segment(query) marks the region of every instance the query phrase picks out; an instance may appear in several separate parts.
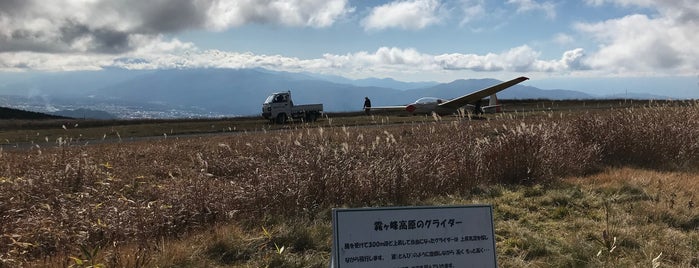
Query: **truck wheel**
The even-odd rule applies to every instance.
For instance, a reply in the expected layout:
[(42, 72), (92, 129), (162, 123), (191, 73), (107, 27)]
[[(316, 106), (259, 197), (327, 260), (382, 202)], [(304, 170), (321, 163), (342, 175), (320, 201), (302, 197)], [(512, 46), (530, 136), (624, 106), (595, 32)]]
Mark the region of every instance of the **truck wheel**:
[(286, 123), (287, 119), (287, 118), (286, 114), (282, 113), (280, 113), (276, 118), (276, 123), (278, 124), (282, 124)]

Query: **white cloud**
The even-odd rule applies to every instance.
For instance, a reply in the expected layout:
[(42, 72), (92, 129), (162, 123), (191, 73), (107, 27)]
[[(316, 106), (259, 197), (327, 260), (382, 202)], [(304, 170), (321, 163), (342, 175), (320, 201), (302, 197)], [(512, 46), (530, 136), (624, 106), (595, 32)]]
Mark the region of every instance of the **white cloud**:
[(45, 71), (66, 71), (89, 70), (100, 70), (105, 66), (111, 64), (111, 57), (107, 55), (88, 55), (80, 53), (68, 53), (60, 55), (56, 54), (29, 52), (16, 52), (14, 53), (0, 53), (0, 71), (5, 71), (9, 72), (16, 71), (34, 70)]
[[(314, 59), (302, 59), (280, 55), (264, 55), (199, 49), (194, 44), (171, 39), (170, 34), (191, 29), (210, 29), (219, 30), (250, 24), (271, 24), (294, 27), (329, 27), (354, 10), (346, 0), (153, 0), (149, 1), (63, 0), (49, 1), (28, 0), (24, 1), (0, 1), (0, 71), (33, 70), (92, 70), (108, 67), (139, 69), (180, 68), (237, 68), (260, 67), (282, 70), (303, 70), (341, 74), (410, 73), (447, 73), (460, 71), (481, 72), (524, 72), (559, 73), (582, 72), (617, 75), (696, 75), (699, 67), (699, 7), (694, 0), (584, 0), (588, 5), (599, 6), (610, 4), (622, 7), (634, 7), (649, 14), (634, 14), (604, 21), (574, 24), (576, 40), (594, 40), (598, 46), (595, 50), (572, 49), (553, 59), (542, 59), (542, 53), (527, 46), (519, 46), (505, 51), (481, 54), (455, 53), (429, 54), (410, 48), (382, 47), (373, 52), (361, 51), (341, 55), (329, 53)], [(391, 28), (418, 30), (440, 23), (449, 18), (463, 24), (484, 18), (486, 6), (484, 0), (461, 0), (450, 2), (435, 0), (401, 0), (375, 7), (361, 23), (365, 30), (379, 30)], [(551, 17), (556, 17), (555, 3), (532, 0), (507, 0), (521, 12), (544, 12)], [(560, 33), (550, 39), (559, 45), (572, 45), (575, 41), (571, 35)]]
[(552, 19), (556, 18), (556, 12), (554, 3), (548, 2), (540, 3), (534, 0), (508, 0), (507, 3), (517, 5), (517, 12), (521, 13), (533, 11), (543, 11), (546, 15), (547, 18)]
[(271, 24), (296, 27), (330, 27), (338, 19), (354, 11), (348, 5), (347, 0), (167, 0), (151, 0), (147, 1), (135, 0), (114, 1), (104, 0), (61, 0), (49, 1), (28, 0), (20, 1), (0, 2), (0, 52), (24, 51), (29, 52), (62, 53), (75, 53), (79, 52), (117, 54), (128, 52), (138, 48), (131, 45), (131, 37), (139, 35), (155, 36), (193, 29), (207, 29), (220, 30), (252, 23), (263, 24)]
[(433, 56), (421, 53), (414, 49), (410, 48), (404, 49), (392, 47), (382, 47), (372, 53), (364, 51), (344, 55), (324, 54), (322, 59), (327, 62), (327, 65), (332, 66), (339, 71), (348, 71), (353, 73), (362, 72), (366, 74), (374, 73), (395, 72), (411, 73), (420, 71), (433, 70), (435, 67), (433, 63)]
[(489, 53), (484, 55), (455, 53), (435, 55), (424, 53), (412, 48), (382, 47), (373, 52), (363, 51), (341, 55), (335, 54), (325, 54), (322, 58), (302, 59), (280, 55), (262, 55), (214, 50), (200, 50), (192, 44), (174, 40), (165, 40), (161, 37), (150, 40), (144, 35), (140, 39), (135, 38), (130, 42), (143, 42), (143, 46), (136, 50), (122, 55), (71, 53), (59, 55), (55, 54), (29, 52), (7, 53), (0, 53), (0, 71), (13, 71), (29, 69), (50, 71), (73, 70), (96, 70), (109, 67), (132, 69), (214, 68), (252, 68), (261, 67), (275, 70), (294, 71), (306, 71), (368, 77), (391, 73), (399, 75), (422, 74), (439, 74), (468, 71), (479, 72), (567, 72), (583, 69), (584, 54), (581, 49), (566, 52), (560, 59), (548, 60), (541, 59), (541, 53), (527, 46), (520, 46), (501, 53)]
[(460, 0), (459, 2), (460, 8), (462, 12), (462, 18), (459, 24), (462, 26), (470, 22), (484, 18), (486, 16), (486, 12), (484, 0)]
[(599, 43), (599, 50), (589, 55), (589, 65), (595, 69), (601, 70), (620, 75), (660, 75), (664, 74), (683, 75), (696, 75), (696, 71), (699, 67), (699, 39), (699, 7), (692, 1), (662, 1), (601, 0), (587, 2), (591, 4), (603, 4), (608, 2), (620, 5), (632, 5), (655, 9), (660, 13), (651, 17), (647, 15), (637, 14), (595, 23), (578, 23), (574, 27), (579, 31), (590, 36)]
[(525, 45), (511, 49), (499, 54), (490, 53), (485, 55), (463, 54), (445, 54), (436, 56), (435, 59), (440, 67), (445, 69), (458, 70), (485, 71), (528, 72), (567, 72), (587, 69), (583, 62), (585, 55), (582, 49), (580, 48), (565, 52), (561, 59), (557, 60), (540, 60), (541, 53)]
[(607, 3), (623, 6), (629, 6), (633, 5), (638, 6), (649, 6), (653, 4), (651, 3), (656, 2), (653, 0), (585, 0), (584, 2), (589, 5), (596, 6), (601, 6)]
[(692, 23), (696, 24), (699, 23), (699, 6), (695, 0), (588, 0), (584, 1), (589, 5), (594, 6), (601, 6), (605, 4), (611, 4), (624, 7), (639, 7), (646, 8), (658, 11), (660, 17), (665, 18), (680, 23)]
[(327, 63), (320, 66), (336, 68), (341, 72), (350, 71), (355, 73), (360, 70), (370, 77), (373, 73), (397, 72), (407, 73), (428, 72), (438, 73), (443, 72), (473, 71), (478, 72), (514, 72), (518, 73), (529, 72), (567, 72), (581, 70), (586, 68), (583, 62), (585, 54), (581, 48), (565, 52), (561, 59), (555, 60), (540, 60), (541, 53), (526, 46), (520, 46), (498, 54), (494, 53), (489, 53), (485, 55), (455, 53), (434, 55), (422, 53), (414, 49), (407, 49), (383, 47), (372, 53), (366, 51), (343, 55), (326, 54), (323, 58)]
[(565, 52), (559, 62), (564, 69), (571, 70), (587, 70), (591, 68), (588, 65), (585, 53), (582, 48), (578, 48), (571, 50)]
[(291, 26), (327, 27), (332, 25), (337, 19), (345, 15), (354, 11), (354, 9), (347, 6), (347, 0), (265, 0), (261, 1), (255, 0), (223, 0), (219, 1), (215, 1), (209, 8), (207, 15), (210, 18), (206, 25), (211, 28), (219, 30), (251, 23), (276, 24)]
[(128, 41), (131, 46), (138, 47), (133, 51), (120, 55), (110, 54), (77, 52), (51, 53), (25, 51), (0, 53), (0, 71), (20, 71), (24, 70), (55, 71), (98, 70), (108, 67), (127, 67), (131, 69), (185, 68), (192, 66), (186, 60), (187, 55), (198, 54), (198, 49), (191, 43), (182, 42), (176, 39), (170, 40), (165, 40), (162, 35), (157, 36), (143, 35), (131, 35)]
[(553, 42), (560, 45), (567, 45), (571, 44), (575, 41), (573, 37), (567, 34), (561, 33), (557, 33), (553, 38)]
[(404, 1), (396, 1), (380, 6), (374, 7), (370, 15), (363, 19), (361, 23), (365, 30), (381, 30), (389, 28), (398, 28), (412, 30), (422, 29), (434, 24), (440, 22), (439, 10), (441, 5), (440, 1), (436, 0), (406, 0)]

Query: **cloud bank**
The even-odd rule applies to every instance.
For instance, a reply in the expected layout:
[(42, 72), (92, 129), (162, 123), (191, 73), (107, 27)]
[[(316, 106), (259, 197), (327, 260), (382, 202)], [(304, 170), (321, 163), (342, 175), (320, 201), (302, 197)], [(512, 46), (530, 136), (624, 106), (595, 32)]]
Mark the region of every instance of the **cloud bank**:
[(659, 70), (687, 75), (696, 75), (699, 65), (699, 34), (699, 6), (694, 0), (661, 1), (643, 0), (587, 0), (586, 3), (596, 6), (602, 6), (606, 4), (641, 7), (657, 10), (658, 14), (654, 16), (635, 14), (594, 23), (578, 23), (574, 26), (576, 30), (589, 36), (599, 43), (599, 50), (590, 56), (589, 61), (590, 66), (595, 69), (604, 69), (617, 74), (627, 74), (646, 75), (655, 73)]
[(144, 40), (159, 41), (161, 35), (194, 29), (222, 30), (247, 24), (271, 24), (296, 27), (329, 27), (338, 19), (354, 10), (347, 5), (347, 0), (151, 0), (123, 0), (119, 1), (99, 0), (94, 1), (68, 0), (41, 1), (37, 0), (11, 0), (0, 2), (0, 52), (20, 52), (67, 53), (73, 52), (111, 54), (118, 54), (135, 50)]
[[(451, 53), (435, 55), (424, 53), (412, 48), (382, 47), (373, 52), (363, 51), (341, 55), (335, 54), (324, 54), (322, 58), (304, 59), (279, 55), (259, 55), (251, 53), (228, 52), (219, 50), (205, 50), (201, 51), (186, 43), (172, 43), (169, 52), (163, 53), (160, 47), (143, 48), (127, 57), (112, 59), (106, 57), (90, 65), (84, 58), (78, 57), (72, 58), (72, 65), (70, 56), (61, 62), (62, 66), (90, 66), (94, 69), (113, 67), (128, 69), (162, 69), (185, 68), (254, 68), (261, 67), (275, 70), (294, 71), (309, 71), (322, 73), (351, 74), (358, 76), (369, 76), (385, 73), (403, 73), (461, 71), (490, 72), (568, 72), (588, 69), (584, 62), (585, 56), (583, 49), (577, 49), (565, 52), (558, 60), (540, 60), (540, 53), (527, 46), (523, 46), (499, 53), (491, 53), (484, 55)], [(49, 60), (35, 63), (37, 68)]]
[(412, 30), (422, 29), (431, 25), (438, 23), (440, 20), (439, 10), (442, 2), (435, 0), (409, 0), (407, 1), (399, 1), (393, 2), (373, 8), (370, 14), (361, 23), (365, 30), (381, 30), (389, 28), (398, 28)]
[[(503, 51), (478, 54), (472, 53), (425, 53), (413, 48), (388, 46), (379, 47), (374, 51), (349, 51), (345, 54), (324, 54), (316, 58), (302, 59), (281, 55), (262, 55), (250, 53), (200, 49), (197, 45), (173, 38), (177, 33), (190, 30), (221, 31), (250, 24), (272, 25), (278, 27), (330, 28), (356, 12), (347, 0), (126, 0), (119, 1), (97, 0), (6, 0), (0, 2), (0, 71), (41, 70), (45, 71), (92, 70), (114, 67), (133, 69), (203, 68), (238, 68), (261, 67), (279, 70), (304, 71), (371, 76), (392, 73), (496, 72), (521, 72), (565, 75), (575, 73), (598, 75), (697, 75), (699, 62), (699, 7), (694, 0), (585, 0), (583, 4), (602, 9), (609, 5), (649, 10), (649, 14), (633, 14), (597, 22), (577, 22), (570, 29), (573, 33), (559, 33), (550, 41), (563, 47), (561, 55), (546, 58), (529, 44), (517, 44)], [(431, 27), (454, 23), (462, 26), (487, 17), (491, 11), (483, 0), (396, 0), (367, 9), (364, 17), (351, 21), (365, 31), (429, 31)], [(556, 1), (508, 0), (505, 5), (515, 9), (514, 13), (543, 12), (548, 19), (556, 20)], [(574, 42), (585, 39), (592, 40), (596, 47), (577, 48)]]
[(512, 4), (517, 6), (517, 12), (522, 13), (528, 12), (541, 11), (545, 13), (547, 18), (551, 19), (555, 19), (557, 15), (554, 4), (550, 2), (545, 2), (541, 3), (533, 0), (508, 0), (507, 3)]
[[(521, 72), (540, 72), (569, 71), (580, 67), (584, 53), (576, 50), (573, 59), (541, 60), (540, 53), (525, 45), (500, 53), (490, 53), (485, 55), (452, 53), (436, 55), (423, 53), (413, 48), (381, 47), (374, 52), (362, 51), (341, 55), (327, 54), (315, 59), (302, 59), (280, 55), (263, 55), (215, 50), (201, 50), (194, 44), (167, 37), (174, 33), (194, 29), (223, 30), (248, 24), (269, 24), (287, 27), (330, 27), (338, 20), (355, 11), (346, 0), (246, 0), (231, 1), (221, 0), (154, 0), (96, 1), (62, 0), (48, 2), (35, 0), (23, 1), (14, 0), (0, 2), (0, 70), (42, 70), (49, 71), (96, 70), (115, 67), (130, 69), (215, 68), (244, 68), (261, 67), (279, 70), (304, 70), (337, 73), (351, 73), (368, 76), (380, 72), (469, 71), (486, 72), (506, 71)], [(406, 30), (420, 30), (439, 23), (448, 16), (447, 12), (456, 10), (464, 16), (462, 23), (469, 19), (475, 19), (484, 15), (484, 2), (480, 0), (459, 1), (446, 4), (439, 0), (398, 0), (371, 8), (367, 16), (359, 22), (365, 30), (374, 31), (395, 28)], [(514, 1), (522, 10), (537, 4), (530, 1)]]

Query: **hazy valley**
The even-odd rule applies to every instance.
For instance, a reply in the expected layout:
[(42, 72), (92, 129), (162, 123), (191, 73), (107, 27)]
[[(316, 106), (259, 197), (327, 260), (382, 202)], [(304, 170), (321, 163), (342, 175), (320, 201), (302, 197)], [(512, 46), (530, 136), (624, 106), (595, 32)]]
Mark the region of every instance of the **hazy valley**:
[[(463, 79), (447, 83), (425, 82), (402, 82), (390, 79), (368, 79), (354, 80), (336, 76), (271, 71), (259, 69), (200, 69), (145, 71), (131, 71), (118, 69), (57, 73), (28, 73), (5, 79), (0, 84), (0, 106), (81, 118), (185, 118), (242, 116), (258, 114), (262, 102), (269, 93), (291, 90), (297, 103), (323, 103), (326, 112), (359, 111), (365, 95), (371, 98), (374, 105), (391, 105), (406, 104), (424, 96), (451, 98), (498, 83), (495, 79)], [(572, 99), (617, 98), (667, 99), (669, 97), (641, 94), (599, 96), (571, 90), (547, 90), (524, 85), (517, 85), (499, 94), (500, 99)]]

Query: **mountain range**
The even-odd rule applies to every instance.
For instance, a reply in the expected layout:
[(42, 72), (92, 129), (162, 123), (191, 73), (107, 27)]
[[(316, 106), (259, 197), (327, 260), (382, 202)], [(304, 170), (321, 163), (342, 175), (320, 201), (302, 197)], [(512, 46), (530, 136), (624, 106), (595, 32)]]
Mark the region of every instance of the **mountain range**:
[[(317, 74), (272, 71), (259, 69), (183, 69), (144, 71), (137, 71), (118, 69), (56, 73), (32, 73), (10, 78), (0, 77), (5, 82), (0, 82), (0, 106), (12, 107), (42, 112), (83, 109), (104, 111), (121, 118), (166, 117), (210, 117), (260, 114), (261, 102), (271, 93), (290, 90), (296, 104), (323, 103), (326, 112), (360, 111), (365, 96), (370, 98), (374, 106), (407, 104), (423, 96), (452, 98), (502, 82), (494, 79), (462, 79), (447, 83), (425, 82), (403, 82), (390, 79), (378, 79), (374, 78), (355, 80), (342, 77)], [(600, 97), (577, 91), (559, 89), (555, 90), (546, 90), (524, 85), (517, 85), (498, 94), (500, 99), (591, 99)], [(642, 98), (662, 98), (662, 96), (635, 96)]]

